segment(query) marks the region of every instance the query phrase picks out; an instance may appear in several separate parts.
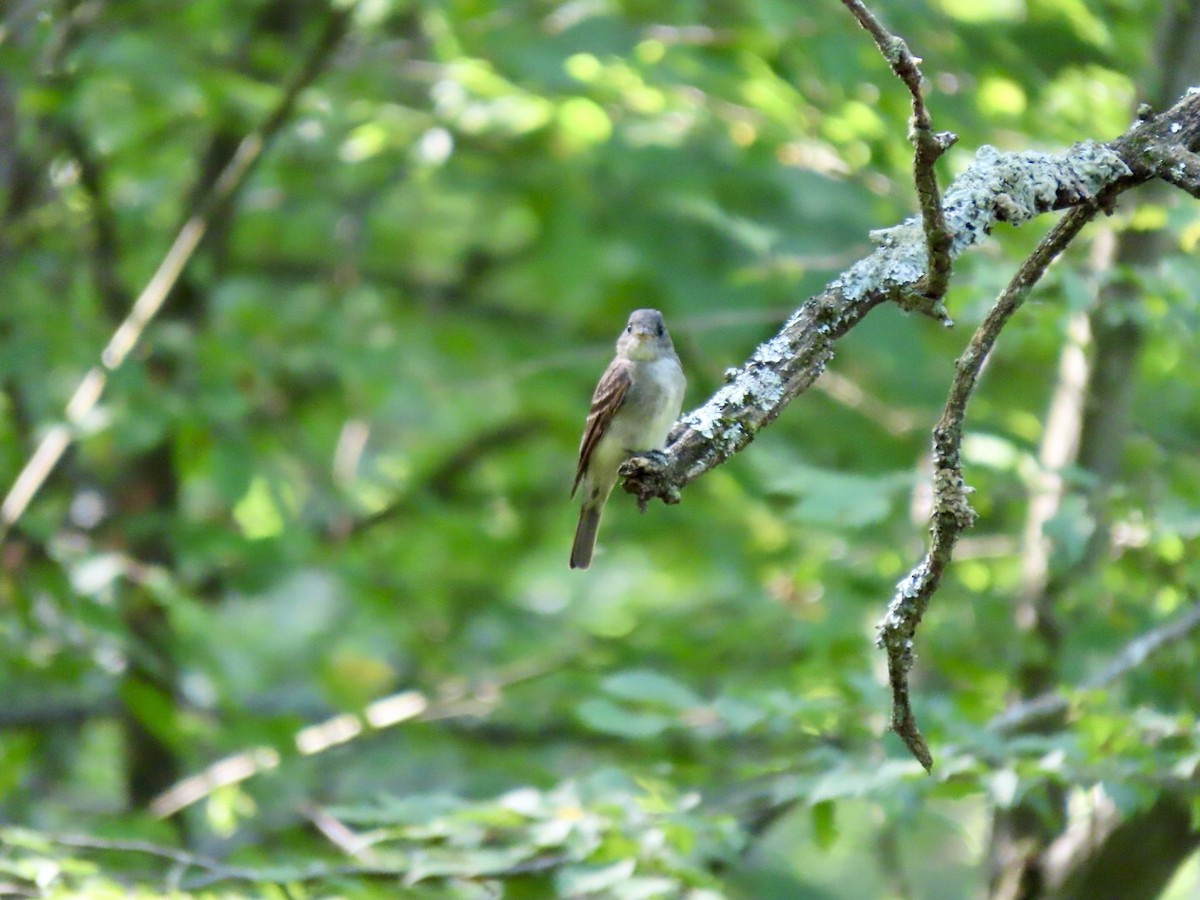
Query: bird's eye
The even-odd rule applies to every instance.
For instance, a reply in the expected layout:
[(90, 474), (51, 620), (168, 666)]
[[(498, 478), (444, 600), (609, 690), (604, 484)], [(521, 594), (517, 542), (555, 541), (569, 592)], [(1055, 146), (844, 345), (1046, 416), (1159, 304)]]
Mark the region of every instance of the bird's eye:
[(662, 337), (664, 334), (664, 327), (662, 323), (659, 323), (657, 327), (657, 336)]
[(632, 331), (632, 325), (630, 324), (626, 326), (625, 332), (627, 333), (631, 333)]

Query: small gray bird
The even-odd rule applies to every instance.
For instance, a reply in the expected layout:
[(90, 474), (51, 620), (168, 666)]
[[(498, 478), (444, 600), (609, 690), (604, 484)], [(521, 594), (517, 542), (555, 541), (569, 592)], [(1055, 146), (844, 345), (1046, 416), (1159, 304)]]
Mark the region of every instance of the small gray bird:
[(571, 568), (587, 569), (591, 561), (603, 507), (616, 482), (621, 463), (637, 453), (661, 449), (681, 409), (686, 380), (661, 313), (652, 309), (634, 310), (616, 344), (616, 355), (599, 381), (586, 422), (572, 495), (583, 485), (583, 502), (570, 559)]

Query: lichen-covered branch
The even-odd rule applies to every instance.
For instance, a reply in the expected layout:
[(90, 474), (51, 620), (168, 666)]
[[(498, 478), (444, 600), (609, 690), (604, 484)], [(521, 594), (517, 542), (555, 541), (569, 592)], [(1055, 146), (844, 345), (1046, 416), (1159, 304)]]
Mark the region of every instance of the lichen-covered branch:
[(958, 360), (943, 415), (933, 432), (933, 480), (934, 494), (930, 548), (923, 560), (899, 584), (879, 629), (878, 643), (887, 653), (890, 686), (893, 694), (891, 727), (927, 770), (932, 767), (932, 756), (917, 724), (910, 705), (908, 675), (914, 662), (913, 637), (950, 561), (958, 537), (974, 523), (975, 515), (967, 500), (970, 490), (965, 483), (961, 461), (962, 428), (968, 403), (983, 365), (1003, 328), (1053, 261), (1096, 213), (1096, 207), (1079, 206), (1067, 214), (1043, 239), (999, 297)]
[(1181, 147), (1173, 146), (1164, 149), (1159, 160), (1160, 164), (1155, 173), (1164, 181), (1185, 191), (1195, 198), (1200, 199), (1200, 155)]
[[(936, 498), (930, 552), (899, 585), (880, 628), (879, 641), (887, 652), (893, 699), (892, 726), (920, 762), (929, 769), (933, 758), (912, 714), (907, 676), (913, 665), (913, 637), (951, 556), (958, 537), (973, 521), (959, 459), (962, 417), (982, 364), (1000, 330), (1050, 264), (1093, 216), (1110, 206), (1119, 193), (1161, 176), (1174, 164), (1175, 180), (1187, 184), (1188, 155), (1200, 151), (1200, 90), (1192, 89), (1170, 110), (1136, 122), (1127, 133), (1107, 144), (1085, 141), (1062, 153), (1003, 153), (991, 147), (981, 147), (973, 164), (948, 188), (943, 205), (951, 260), (981, 241), (998, 221), (1018, 224), (1050, 210), (1072, 208), (1022, 266), (960, 358), (944, 416), (934, 435), (934, 482)], [(622, 468), (625, 489), (644, 503), (654, 497), (678, 503), (682, 488), (744, 448), (758, 432), (816, 380), (832, 357), (835, 342), (880, 303), (907, 295), (926, 278), (928, 258), (921, 219), (911, 218), (900, 225), (871, 234), (880, 247), (839, 276), (825, 290), (804, 302), (775, 336), (758, 347), (743, 366), (730, 370), (727, 382), (705, 403), (680, 419), (664, 453), (633, 458)]]
[[(833, 356), (835, 342), (877, 305), (912, 291), (927, 273), (927, 252), (921, 220), (916, 218), (872, 234), (879, 248), (843, 273), (823, 291), (804, 302), (774, 337), (759, 346), (745, 363), (731, 371), (727, 382), (707, 402), (680, 418), (666, 452), (656, 457), (636, 457), (624, 467), (625, 489), (643, 501), (654, 498), (676, 503), (683, 488), (745, 447), (760, 429), (772, 422), (793, 399), (810, 387)], [(943, 206), (952, 259), (979, 243), (998, 222), (1018, 224), (1055, 209), (1110, 204), (1118, 193), (1159, 176), (1170, 149), (1200, 151), (1200, 91), (1192, 91), (1176, 106), (1134, 126), (1127, 134), (1107, 144), (1085, 141), (1062, 153), (1003, 153), (991, 147), (981, 147), (973, 164), (946, 190)]]
[(957, 140), (957, 136), (949, 132), (935, 133), (924, 99), (922, 85), (923, 77), (919, 67), (920, 59), (912, 54), (903, 39), (888, 32), (866, 6), (858, 0), (843, 0), (844, 4), (873, 38), (881, 53), (911, 94), (913, 112), (909, 137), (914, 145), (914, 179), (926, 244), (927, 268), (925, 276), (914, 288), (904, 304), (933, 316), (950, 325), (942, 300), (948, 286), (952, 260), (950, 253), (950, 236), (947, 230), (934, 167), (936, 162)]

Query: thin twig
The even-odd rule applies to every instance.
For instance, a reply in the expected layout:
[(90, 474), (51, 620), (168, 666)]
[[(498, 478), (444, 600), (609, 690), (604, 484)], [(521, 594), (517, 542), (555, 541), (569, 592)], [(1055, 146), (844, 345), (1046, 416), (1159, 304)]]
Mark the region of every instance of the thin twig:
[[(447, 500), (479, 462), (492, 457), (501, 450), (523, 441), (546, 426), (545, 422), (532, 415), (507, 421), (477, 434), (456, 450), (447, 450), (440, 463), (425, 479), (426, 486), (436, 499)], [(411, 502), (406, 491), (402, 498), (362, 518), (336, 522), (331, 529), (332, 535), (341, 538), (357, 537), (383, 523), (391, 520), (411, 509)]]
[[(1161, 651), (1200, 630), (1200, 601), (1193, 597), (1191, 605), (1167, 622), (1130, 640), (1107, 664), (1077, 687), (1077, 691), (1092, 691), (1108, 687), (1147, 663)], [(1069, 710), (1071, 701), (1067, 693), (1052, 691), (1019, 703), (992, 719), (986, 727), (993, 732), (1007, 736), (1024, 732), (1048, 722), (1060, 719)], [(759, 836), (782, 817), (797, 807), (801, 799), (789, 793), (781, 800), (772, 790), (757, 791), (744, 813), (739, 816), (745, 830), (752, 838)], [(1178, 779), (1176, 774), (1163, 771), (1168, 780)], [(996, 761), (985, 756), (989, 763)]]
[[(1187, 637), (1200, 628), (1200, 601), (1194, 603), (1169, 621), (1131, 640), (1101, 669), (1081, 684), (1077, 690), (1086, 692), (1106, 687), (1119, 680), (1143, 665), (1164, 648)], [(1059, 691), (1051, 691), (1017, 704), (994, 718), (989, 724), (988, 728), (1002, 734), (1011, 735), (1025, 731), (1035, 724), (1058, 718), (1067, 712), (1070, 701), (1067, 695)]]
[(465, 682), (445, 691), (436, 700), (417, 690), (402, 691), (370, 702), (361, 713), (341, 713), (300, 729), (294, 735), (291, 747), (258, 746), (241, 751), (216, 761), (198, 773), (184, 778), (156, 797), (150, 804), (150, 811), (160, 818), (167, 818), (206, 798), (220, 788), (241, 783), (261, 773), (277, 769), (286, 755), (315, 755), (360, 737), (409, 722), (427, 722), (486, 715), (499, 705), (507, 688), (539, 678), (558, 670), (576, 651), (569, 651), (548, 659), (527, 661), (483, 678), (471, 689)]
[(185, 869), (197, 868), (221, 880), (232, 880), (255, 881), (263, 880), (263, 873), (252, 869), (226, 865), (204, 856), (177, 848), (140, 840), (100, 838), (88, 835), (63, 834), (59, 835), (38, 835), (43, 839), (59, 846), (75, 849), (147, 855), (170, 862)]
[(327, 810), (315, 804), (305, 804), (301, 811), (305, 817), (319, 832), (345, 855), (368, 865), (379, 865), (379, 860), (370, 845), (370, 840), (357, 833)]
[[(634, 457), (623, 466), (624, 489), (643, 503), (654, 497), (677, 504), (682, 488), (745, 448), (794, 398), (811, 386), (832, 357), (834, 342), (856, 325), (873, 308), (924, 276), (910, 233), (914, 223), (907, 222), (876, 235), (881, 247), (798, 308), (776, 336), (760, 345), (742, 367), (728, 371), (727, 383), (700, 407), (683, 416), (673, 431), (666, 451), (654, 457)], [(1200, 152), (1200, 91), (1191, 91), (1165, 113), (1138, 122), (1122, 136), (1107, 144), (1083, 142), (1064, 154), (1001, 154), (993, 148), (981, 148), (975, 163), (948, 189), (944, 203), (953, 257), (978, 243), (997, 221), (1020, 223), (1052, 209), (1072, 208), (1026, 262), (982, 328), (999, 330), (1049, 263), (1099, 209), (1108, 209), (1121, 192), (1160, 177), (1164, 158), (1175, 149)], [(913, 662), (912, 637), (952, 552), (955, 541), (972, 520), (956, 448), (961, 440), (961, 414), (996, 333), (978, 333), (961, 360), (947, 406), (950, 416), (935, 433), (935, 505), (930, 553), (899, 586), (880, 629), (880, 643), (887, 649), (893, 696), (892, 726), (927, 769), (933, 758), (916, 724), (909, 701), (908, 674)]]
[(353, 13), (353, 5), (332, 8), (318, 41), (264, 123), (243, 138), (210, 188), (197, 204), (154, 273), (102, 352), (100, 362), (87, 372), (65, 408), (64, 421), (49, 428), (28, 462), (18, 475), (0, 507), (0, 540), (15, 525), (74, 439), (77, 430), (93, 412), (106, 386), (108, 374), (121, 366), (161, 308), (215, 218), (238, 191), (263, 150), (290, 117), (300, 93), (319, 75), (344, 35)]
[(1160, 155), (1157, 173), (1163, 180), (1185, 191), (1195, 198), (1200, 199), (1200, 155), (1180, 146), (1164, 148)]
[(907, 86), (912, 98), (912, 115), (909, 137), (914, 146), (913, 174), (927, 247), (927, 264), (925, 274), (912, 292), (920, 299), (915, 307), (949, 324), (949, 320), (941, 301), (947, 290), (952, 261), (951, 252), (951, 237), (947, 228), (935, 171), (935, 163), (957, 140), (957, 136), (949, 132), (935, 133), (924, 98), (922, 85), (923, 77), (919, 67), (921, 60), (912, 54), (903, 39), (889, 32), (860, 0), (841, 0), (870, 35), (897, 77)]
[(967, 405), (977, 383), (979, 373), (1001, 331), (1052, 262), (1096, 214), (1097, 207), (1080, 206), (1068, 213), (1042, 240), (999, 297), (958, 360), (943, 415), (933, 432), (933, 480), (934, 496), (930, 548), (923, 560), (899, 584), (879, 629), (878, 643), (887, 652), (889, 679), (893, 696), (891, 727), (927, 770), (932, 768), (933, 758), (917, 724), (910, 704), (908, 678), (914, 660), (913, 641), (918, 626), (952, 557), (953, 549), (961, 533), (972, 525), (976, 516), (966, 499), (970, 491), (964, 481), (961, 458), (962, 428)]

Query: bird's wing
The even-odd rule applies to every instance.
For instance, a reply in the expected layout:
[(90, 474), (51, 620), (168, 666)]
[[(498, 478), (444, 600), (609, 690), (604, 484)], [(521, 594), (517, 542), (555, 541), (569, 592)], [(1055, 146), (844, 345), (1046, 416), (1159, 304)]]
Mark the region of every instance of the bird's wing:
[(615, 414), (624, 402), (632, 382), (631, 375), (633, 364), (629, 359), (616, 358), (609, 366), (601, 378), (594, 393), (581, 444), (578, 465), (572, 492), (573, 497), (586, 470), (594, 448), (607, 431)]

